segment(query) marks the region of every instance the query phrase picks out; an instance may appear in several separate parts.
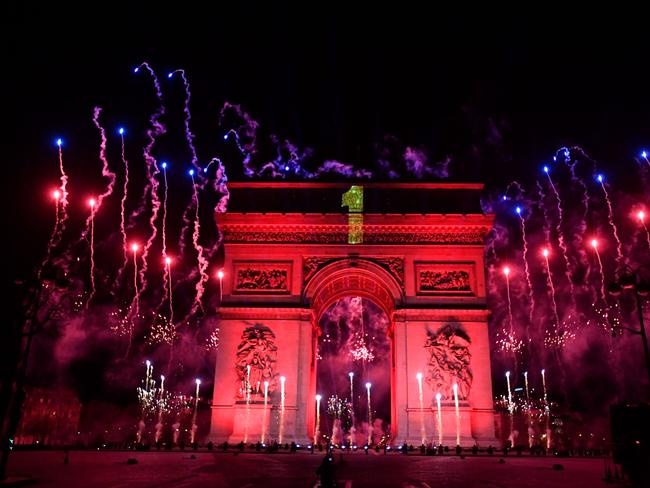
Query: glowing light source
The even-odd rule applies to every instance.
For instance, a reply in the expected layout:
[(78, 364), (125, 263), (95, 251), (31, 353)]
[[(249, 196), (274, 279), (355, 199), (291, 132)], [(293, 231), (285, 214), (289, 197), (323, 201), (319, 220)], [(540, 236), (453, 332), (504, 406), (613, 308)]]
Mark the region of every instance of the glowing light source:
[(201, 384), (201, 380), (197, 378), (196, 380), (195, 378), (195, 381), (196, 385), (200, 385)]
[(57, 200), (59, 199), (61, 195), (59, 190), (54, 190), (52, 196), (53, 194), (53, 197)]
[(506, 371), (506, 374), (505, 372), (506, 377), (509, 377), (510, 375), (510, 371)]
[(369, 382), (368, 381), (365, 385), (366, 388), (369, 389), (371, 388), (371, 383)]
[(437, 393), (435, 396), (436, 400), (439, 401), (440, 401), (442, 397), (441, 393)]
[(596, 239), (592, 239), (590, 243), (591, 243), (591, 245), (595, 250), (598, 246), (598, 241)]
[(125, 131), (124, 128), (120, 127), (118, 130), (118, 133), (121, 135), (123, 135)]
[(642, 222), (644, 222), (645, 216), (645, 212), (642, 210), (637, 213), (637, 215), (638, 219)]
[(515, 208), (515, 212), (519, 215), (520, 215), (522, 211), (521, 207), (518, 206)]
[(166, 265), (168, 266), (170, 265), (172, 260), (171, 259), (170, 257), (166, 257), (165, 260)]
[(149, 367), (151, 366), (151, 364), (150, 360), (146, 360), (146, 366)]
[(542, 251), (543, 256), (546, 258), (547, 258), (549, 254), (549, 250), (546, 248), (545, 247)]
[(503, 195), (502, 198), (503, 201), (506, 201), (507, 200), (507, 196), (505, 195)]
[(598, 174), (596, 178), (598, 181), (598, 182), (602, 183), (604, 180), (604, 175), (602, 174)]
[(163, 375), (160, 376), (161, 381), (164, 381), (165, 380), (165, 376)]
[(133, 243), (131, 246), (131, 248), (134, 253), (138, 251), (139, 247), (140, 246), (136, 243)]
[(507, 266), (506, 265), (503, 269), (503, 272), (506, 277), (508, 277), (510, 273), (510, 268)]
[(646, 150), (643, 150), (641, 153), (641, 157), (643, 158), (647, 158), (648, 154)]
[(228, 139), (229, 135), (229, 133), (225, 133), (227, 134), (224, 134), (223, 139), (226, 140)]
[(222, 280), (224, 276), (224, 274), (223, 270), (219, 270), (217, 273), (217, 276), (219, 280)]
[(167, 162), (162, 162), (161, 167), (164, 169), (168, 168), (167, 167)]
[(61, 147), (62, 143), (62, 139), (60, 138), (59, 137), (56, 141), (57, 146)]
[(280, 379), (281, 383), (285, 383), (286, 379), (286, 377), (285, 376), (281, 376)]
[(139, 67), (135, 67), (133, 72), (136, 73), (139, 71)]
[(349, 372), (348, 374), (350, 378), (353, 378), (354, 377), (354, 373), (353, 372)]
[(319, 401), (323, 398), (322, 397), (320, 394), (317, 394), (315, 397), (316, 400)]
[(89, 199), (88, 203), (91, 208), (94, 208), (96, 202), (94, 198), (90, 198), (92, 199)]
[(421, 380), (423, 376), (421, 372), (418, 372), (416, 375), (416, 377), (418, 380), (419, 381)]
[(167, 77), (170, 78), (173, 76), (173, 72), (169, 72), (171, 73), (168, 73)]
[(192, 176), (194, 175), (194, 170), (192, 169), (191, 168), (188, 172), (189, 175)]
[(543, 166), (543, 170), (545, 173), (549, 173), (549, 167), (546, 165)]

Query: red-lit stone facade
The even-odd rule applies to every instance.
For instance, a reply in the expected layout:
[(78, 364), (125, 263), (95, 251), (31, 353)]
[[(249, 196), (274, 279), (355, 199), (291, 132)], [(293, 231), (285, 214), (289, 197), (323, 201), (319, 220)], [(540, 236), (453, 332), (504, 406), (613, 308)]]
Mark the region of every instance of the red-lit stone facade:
[[(363, 214), (363, 243), (348, 244), (348, 216), (344, 213), (228, 213), (215, 216), (224, 238), (225, 254), (222, 305), (217, 312), (220, 318), (220, 346), (217, 352), (210, 439), (217, 442), (272, 440), (307, 442), (314, 436), (318, 325), (321, 314), (340, 297), (363, 296), (380, 306), (392, 322), (388, 332), (391, 344), (391, 425), (393, 442), (421, 443), (421, 413), (416, 373), (423, 372), (425, 430), (429, 441), (437, 442), (436, 393), (441, 392), (444, 443), (456, 444), (455, 400), (449, 394), (451, 381), (460, 384), (460, 438), (463, 445), (495, 443), (483, 252), (485, 236), (491, 228), (493, 217), (480, 214)], [(280, 433), (281, 376), (285, 376), (284, 425)], [(263, 381), (269, 381), (268, 400), (264, 405)], [(247, 375), (252, 376), (250, 390), (246, 390)], [(438, 186), (431, 184), (430, 191), (435, 192)]]

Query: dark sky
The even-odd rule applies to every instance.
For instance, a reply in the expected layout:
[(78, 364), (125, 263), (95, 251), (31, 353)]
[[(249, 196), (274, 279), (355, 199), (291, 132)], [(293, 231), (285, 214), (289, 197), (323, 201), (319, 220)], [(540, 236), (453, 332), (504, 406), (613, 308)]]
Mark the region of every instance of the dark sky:
[[(81, 6), (11, 2), (2, 7), (5, 59), (4, 90), (14, 130), (5, 153), (5, 194), (10, 224), (13, 228), (11, 276), (23, 271), (41, 251), (52, 221), (46, 195), (58, 176), (54, 139), (60, 135), (66, 140), (66, 157), (73, 171), (98, 173), (97, 136), (91, 121), (93, 105), (105, 108), (107, 130), (112, 133), (118, 123), (140, 128), (154, 107), (149, 80), (132, 75), (133, 67), (146, 59), (163, 75), (173, 68), (185, 68), (192, 81), (194, 128), (201, 157), (210, 157), (219, 138), (218, 111), (225, 100), (241, 104), (266, 130), (314, 148), (319, 159), (337, 159), (372, 168), (376, 145), (389, 133), (405, 144), (425, 146), (433, 159), (452, 156), (451, 179), (474, 179), (497, 185), (533, 170), (560, 145), (578, 145), (613, 167), (633, 157), (650, 139), (650, 107), (648, 30), (641, 12), (570, 12), (549, 6), (504, 11), (464, 9), (454, 14), (439, 12), (434, 7), (408, 8), (403, 2), (353, 9), (345, 4), (304, 2), (299, 9), (275, 2), (214, 3), (209, 7), (189, 7), (183, 2), (164, 8), (163, 2), (87, 3)], [(162, 87), (182, 101), (179, 83), (174, 88)]]

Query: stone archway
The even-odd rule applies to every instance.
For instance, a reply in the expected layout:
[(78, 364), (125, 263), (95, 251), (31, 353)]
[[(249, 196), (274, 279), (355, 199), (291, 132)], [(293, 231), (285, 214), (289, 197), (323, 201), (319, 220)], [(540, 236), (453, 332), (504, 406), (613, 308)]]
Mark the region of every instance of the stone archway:
[[(317, 382), (318, 364), (316, 357), (318, 350), (318, 338), (321, 333), (318, 323), (324, 312), (333, 304), (342, 298), (356, 296), (366, 298), (380, 307), (390, 322), (387, 331), (389, 337), (390, 351), (389, 355), (390, 375), (391, 418), (396, 419), (395, 367), (393, 338), (393, 316), (395, 308), (403, 302), (403, 293), (395, 277), (378, 264), (368, 259), (358, 258), (342, 258), (325, 265), (315, 273), (305, 285), (303, 293), (303, 301), (311, 307), (313, 320), (312, 355), (310, 363), (310, 377), (308, 398), (315, 398)], [(311, 408), (306, 411), (306, 420), (310, 438), (314, 438), (315, 410)], [(397, 427), (396, 422), (391, 422), (391, 438), (395, 438)]]

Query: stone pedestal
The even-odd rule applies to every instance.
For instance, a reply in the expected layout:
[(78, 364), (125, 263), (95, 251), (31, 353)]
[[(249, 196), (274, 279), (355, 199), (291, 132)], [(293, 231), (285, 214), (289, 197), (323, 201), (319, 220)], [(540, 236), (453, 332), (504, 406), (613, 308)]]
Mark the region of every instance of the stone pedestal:
[(228, 443), (237, 443), (244, 441), (245, 443), (268, 442), (271, 434), (269, 427), (270, 427), (272, 414), (272, 406), (267, 403), (266, 408), (263, 403), (252, 403), (248, 405), (244, 403), (237, 403), (234, 408), (233, 431), (228, 438)]

